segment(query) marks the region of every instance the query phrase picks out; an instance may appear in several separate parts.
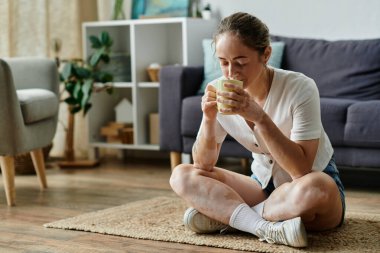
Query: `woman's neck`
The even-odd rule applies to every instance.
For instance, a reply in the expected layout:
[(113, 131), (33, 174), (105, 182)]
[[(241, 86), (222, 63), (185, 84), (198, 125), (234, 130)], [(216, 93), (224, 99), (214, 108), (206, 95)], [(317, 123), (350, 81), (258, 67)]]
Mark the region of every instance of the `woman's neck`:
[(271, 86), (272, 83), (274, 70), (270, 68), (266, 67), (264, 67), (257, 79), (251, 84), (253, 85), (249, 85), (247, 89), (248, 94), (253, 98), (255, 102), (259, 104), (262, 108), (264, 104), (269, 93)]

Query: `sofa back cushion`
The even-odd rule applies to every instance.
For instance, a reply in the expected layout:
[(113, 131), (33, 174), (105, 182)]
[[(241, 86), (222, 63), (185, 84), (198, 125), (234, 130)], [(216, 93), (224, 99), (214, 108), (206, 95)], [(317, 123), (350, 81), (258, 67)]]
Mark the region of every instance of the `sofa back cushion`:
[(314, 79), (319, 89), (321, 97), (334, 97), (349, 98), (363, 100), (380, 99), (380, 39), (359, 40), (331, 41), (312, 39), (291, 38), (280, 36), (272, 36), (273, 41), (285, 41), (285, 48), (283, 57), (282, 68), (303, 73), (308, 76)]

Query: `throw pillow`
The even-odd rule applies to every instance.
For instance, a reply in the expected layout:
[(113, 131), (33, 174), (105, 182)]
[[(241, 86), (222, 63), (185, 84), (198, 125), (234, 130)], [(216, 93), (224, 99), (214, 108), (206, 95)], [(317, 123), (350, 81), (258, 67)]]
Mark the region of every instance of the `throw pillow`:
[(282, 61), (284, 48), (285, 47), (285, 43), (281, 41), (277, 41), (279, 42), (271, 42), (272, 52), (268, 62), (268, 66), (269, 65), (275, 68), (281, 68)]
[[(220, 68), (219, 61), (215, 54), (215, 46), (212, 39), (203, 39), (202, 44), (204, 55), (204, 80), (199, 90), (198, 89), (198, 94), (204, 94), (204, 91), (208, 83), (222, 76), (222, 72)], [(271, 42), (272, 49), (272, 53), (270, 58), (267, 65), (277, 68), (281, 67), (283, 52), (285, 46), (285, 42), (279, 41), (277, 42)]]
[(203, 51), (204, 55), (204, 79), (200, 88), (198, 92), (198, 94), (203, 94), (207, 85), (207, 84), (221, 76), (222, 76), (222, 72), (220, 68), (219, 59), (216, 57), (215, 52), (215, 44), (214, 44), (212, 39), (204, 39), (202, 42)]

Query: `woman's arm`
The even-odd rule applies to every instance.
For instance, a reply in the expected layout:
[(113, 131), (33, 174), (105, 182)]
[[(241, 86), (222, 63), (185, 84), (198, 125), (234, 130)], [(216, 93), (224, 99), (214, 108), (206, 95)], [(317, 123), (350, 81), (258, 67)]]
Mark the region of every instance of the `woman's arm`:
[(194, 162), (194, 166), (200, 169), (211, 171), (216, 164), (221, 146), (221, 144), (218, 144), (216, 138), (216, 128), (218, 123), (216, 118), (217, 116), (216, 89), (215, 87), (209, 84), (206, 88), (204, 96), (202, 98), (202, 108), (203, 116), (201, 126), (196, 140), (193, 146), (192, 153)]
[[(236, 92), (222, 92), (221, 96), (228, 98), (229, 100), (222, 101), (234, 107), (227, 109), (223, 109), (224, 112), (229, 113), (237, 113), (248, 121), (252, 122), (255, 126), (255, 132), (261, 136), (265, 143), (271, 155), (278, 164), (285, 170), (286, 170), (293, 179), (300, 177), (310, 172), (318, 149), (319, 139), (314, 139), (298, 141), (293, 141), (283, 134), (279, 128), (275, 124), (272, 120), (258, 104), (250, 97), (248, 93), (239, 87), (232, 84), (226, 84)], [(298, 114), (302, 117), (308, 116), (302, 115), (302, 111)]]
[(310, 172), (318, 149), (319, 139), (300, 141), (293, 141), (286, 137), (274, 123), (265, 112), (261, 120), (255, 122), (255, 131), (261, 136), (274, 160), (285, 170), (286, 170), (293, 179), (298, 178)]
[(204, 120), (201, 126), (200, 132), (193, 146), (192, 150), (192, 154), (194, 162), (194, 166), (200, 169), (205, 169), (203, 170), (211, 171), (215, 165), (217, 161), (220, 152), (221, 144), (216, 142), (215, 129), (216, 119), (214, 122), (209, 120)]

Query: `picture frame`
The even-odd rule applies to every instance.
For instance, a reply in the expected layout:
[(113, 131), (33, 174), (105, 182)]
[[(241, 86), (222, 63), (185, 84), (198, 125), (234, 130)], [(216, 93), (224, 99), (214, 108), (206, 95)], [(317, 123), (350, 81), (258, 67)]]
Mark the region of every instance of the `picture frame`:
[(142, 14), (143, 16), (145, 9), (145, 0), (133, 0), (132, 4), (131, 13), (131, 18), (134, 19), (139, 19)]
[(132, 19), (147, 18), (154, 18), (175, 17), (186, 17), (189, 15), (189, 11), (191, 0), (133, 0), (132, 11)]

